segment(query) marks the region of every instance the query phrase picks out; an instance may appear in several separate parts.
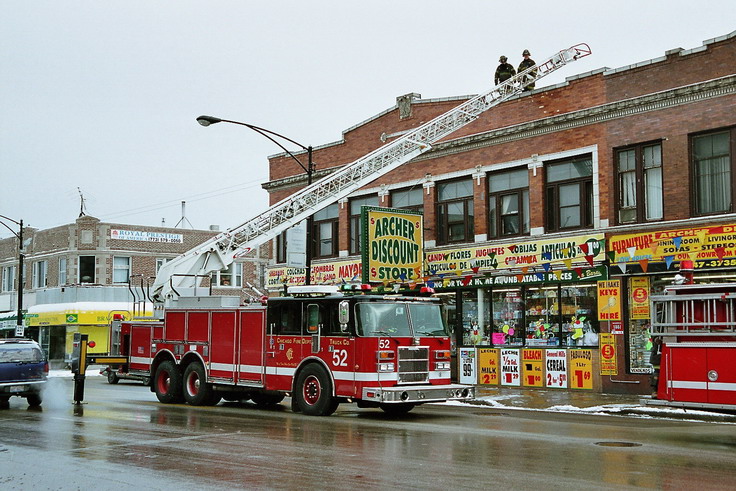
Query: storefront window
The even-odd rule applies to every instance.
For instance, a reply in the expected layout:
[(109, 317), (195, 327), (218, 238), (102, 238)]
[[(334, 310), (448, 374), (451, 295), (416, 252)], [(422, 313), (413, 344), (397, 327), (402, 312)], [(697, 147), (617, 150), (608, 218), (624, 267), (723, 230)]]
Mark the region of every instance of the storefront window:
[(585, 346), (597, 346), (599, 329), (596, 309), (597, 295), (596, 286), (589, 286), (561, 287), (562, 340), (562, 345), (574, 347)]
[(526, 346), (558, 346), (560, 333), (558, 289), (556, 285), (536, 288), (527, 288), (525, 292), (525, 312)]
[(463, 345), (487, 345), (491, 344), (491, 340), (493, 327), (491, 320), (491, 304), (490, 291), (483, 289), (476, 289), (478, 290), (462, 292), (463, 330)]
[(493, 331), (491, 335), (491, 341), (493, 345), (519, 346), (523, 345), (523, 340), (524, 334), (523, 325), (524, 305), (522, 301), (522, 294), (520, 289), (505, 289), (503, 290), (494, 290), (491, 295), (492, 299)]

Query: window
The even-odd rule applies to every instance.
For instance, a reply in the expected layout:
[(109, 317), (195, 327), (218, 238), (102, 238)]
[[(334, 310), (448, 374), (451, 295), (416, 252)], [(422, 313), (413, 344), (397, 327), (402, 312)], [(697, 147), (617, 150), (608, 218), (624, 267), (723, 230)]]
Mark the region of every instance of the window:
[(571, 229), (593, 227), (593, 203), (592, 158), (588, 156), (570, 160), (548, 164), (545, 169), (546, 173), (546, 230), (551, 232)]
[(312, 253), (312, 258), (318, 258), (338, 256), (338, 204), (333, 204), (313, 214)]
[(47, 286), (47, 260), (34, 262), (33, 265), (33, 269), (32, 288), (42, 288)]
[(285, 231), (276, 236), (276, 263), (286, 263), (287, 253), (287, 232)]
[(156, 273), (157, 275), (162, 266), (172, 260), (171, 258), (157, 258), (156, 261)]
[(297, 335), (301, 334), (301, 320), (302, 322), (301, 302), (292, 300), (279, 301), (269, 302), (267, 310), (268, 324), (269, 334), (276, 335)]
[(467, 179), (437, 184), (438, 197), (437, 214), (437, 231), (436, 235), (438, 244), (469, 241), (473, 239), (474, 235), (473, 185), (472, 179)]
[(219, 271), (213, 279), (214, 281), (214, 286), (223, 287), (230, 287), (241, 288), (243, 284), (242, 272), (243, 270), (243, 263), (232, 263), (229, 267)]
[(79, 283), (95, 283), (96, 261), (95, 256), (79, 256)]
[(365, 197), (355, 198), (350, 200), (350, 215), (349, 219), (350, 223), (350, 246), (349, 250), (350, 254), (359, 254), (361, 251), (361, 241), (362, 237), (361, 222), (361, 206), (371, 206), (375, 207), (379, 205), (378, 197), (374, 195)]
[(2, 268), (2, 282), (0, 285), (2, 292), (8, 292), (15, 290), (14, 281), (15, 283), (16, 266), (10, 266)]
[(699, 215), (733, 212), (732, 199), (734, 174), (731, 169), (732, 161), (733, 129), (709, 134), (697, 136), (692, 139), (692, 156), (694, 179), (694, 214)]
[(508, 171), (500, 172), (489, 175), (488, 183), (489, 189), (488, 201), (489, 209), (489, 238), (528, 234), (530, 230), (529, 211), (529, 181), (527, 167)]
[(67, 257), (59, 258), (58, 269), (58, 286), (61, 286), (67, 284)]
[(391, 206), (395, 208), (413, 211), (423, 211), (423, 189), (421, 187), (394, 191), (391, 194)]
[(663, 219), (662, 164), (661, 143), (645, 145), (639, 145), (616, 151), (616, 158), (618, 174), (618, 223), (634, 223)]
[(130, 274), (131, 258), (129, 257), (113, 256), (113, 283), (129, 283)]

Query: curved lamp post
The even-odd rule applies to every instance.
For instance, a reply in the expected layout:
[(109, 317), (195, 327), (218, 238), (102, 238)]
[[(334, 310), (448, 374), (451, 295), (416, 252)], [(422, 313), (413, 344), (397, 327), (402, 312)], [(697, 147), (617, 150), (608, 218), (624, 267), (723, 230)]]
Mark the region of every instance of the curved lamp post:
[(23, 249), (23, 220), (17, 221), (4, 215), (0, 215), (0, 219), (6, 220), (18, 225), (19, 229), (17, 233), (1, 220), (0, 221), (0, 225), (3, 225), (7, 229), (19, 240), (18, 251), (18, 278), (17, 309), (16, 330), (16, 334), (24, 332), (23, 315), (23, 270), (23, 262), (24, 258)]
[[(285, 136), (270, 130), (247, 123), (231, 120), (222, 119), (210, 116), (202, 115), (195, 119), (199, 124), (205, 127), (218, 123), (223, 122), (244, 126), (262, 135), (277, 145), (293, 159), (297, 162), (307, 175), (307, 185), (312, 185), (312, 178), (315, 168), (312, 158), (313, 150), (313, 146), (305, 146)], [(312, 246), (311, 242), (312, 228), (312, 216), (307, 219), (306, 242), (305, 267), (305, 284), (310, 286), (311, 276), (311, 266)], [(281, 144), (276, 138), (282, 139), (299, 147), (307, 152), (308, 160), (306, 166), (290, 151)]]

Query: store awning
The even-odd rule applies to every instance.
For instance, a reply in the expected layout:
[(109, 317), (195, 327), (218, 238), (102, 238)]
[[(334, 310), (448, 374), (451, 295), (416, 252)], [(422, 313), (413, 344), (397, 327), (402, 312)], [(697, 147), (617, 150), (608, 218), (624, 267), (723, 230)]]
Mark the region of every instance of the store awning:
[[(28, 326), (71, 325), (99, 325), (109, 323), (114, 314), (122, 314), (125, 319), (131, 319), (133, 314), (132, 305), (126, 302), (76, 302), (74, 303), (44, 304), (30, 307), (25, 315)], [(149, 310), (141, 314), (147, 316), (151, 316), (153, 312)]]
[(0, 331), (11, 330), (15, 331), (17, 324), (17, 312), (2, 312), (0, 315)]

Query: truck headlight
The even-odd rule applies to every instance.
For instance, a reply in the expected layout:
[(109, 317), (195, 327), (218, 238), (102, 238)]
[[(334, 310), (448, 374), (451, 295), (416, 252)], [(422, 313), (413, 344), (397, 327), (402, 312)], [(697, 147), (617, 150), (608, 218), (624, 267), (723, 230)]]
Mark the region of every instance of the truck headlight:
[(378, 366), (378, 372), (391, 372), (395, 371), (395, 364), (391, 362), (389, 363), (379, 363)]
[(438, 371), (445, 371), (450, 370), (450, 362), (436, 362), (435, 365), (435, 370)]

